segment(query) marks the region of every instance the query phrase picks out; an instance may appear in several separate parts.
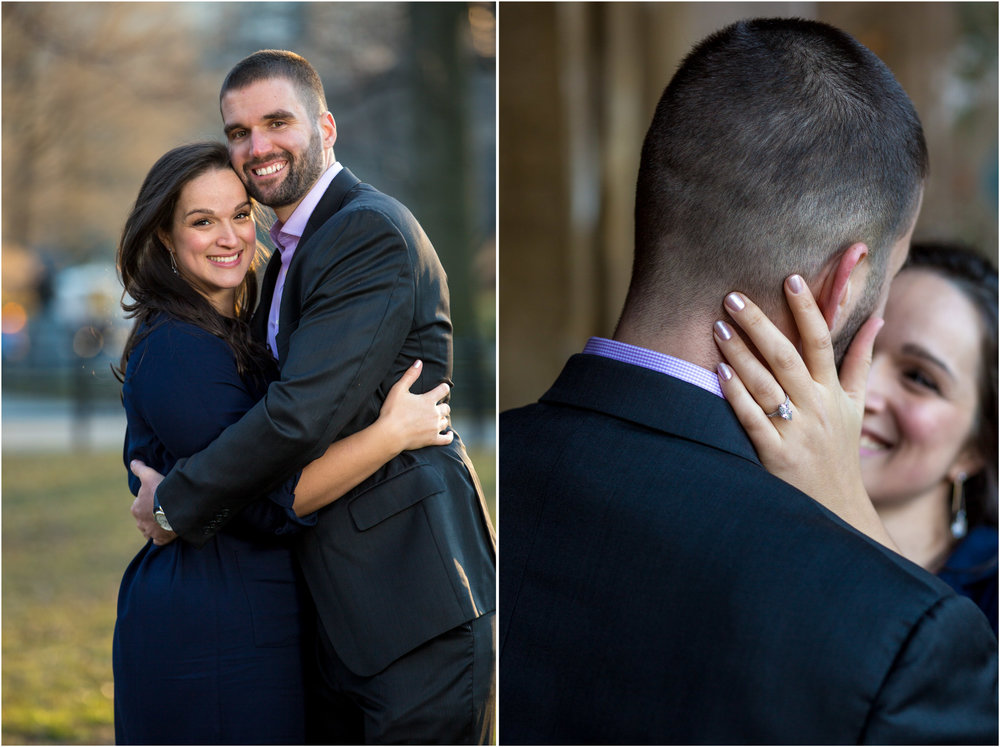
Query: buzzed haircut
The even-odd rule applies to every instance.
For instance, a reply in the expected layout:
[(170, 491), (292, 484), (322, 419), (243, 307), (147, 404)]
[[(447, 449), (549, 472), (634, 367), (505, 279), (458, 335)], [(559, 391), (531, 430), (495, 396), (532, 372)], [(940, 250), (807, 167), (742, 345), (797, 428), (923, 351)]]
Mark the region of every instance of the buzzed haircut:
[(914, 218), (928, 169), (928, 155), (921, 124), (910, 100), (885, 64), (851, 36), (827, 24), (797, 19), (757, 19), (738, 22), (704, 39), (686, 58), (661, 96), (643, 145), (637, 182), (635, 212), (635, 260), (625, 313), (633, 325), (667, 324), (687, 309), (717, 305), (726, 291), (737, 289), (749, 293), (767, 309), (777, 303), (783, 278), (795, 271), (810, 279), (830, 258), (857, 241), (868, 245), (873, 268), (868, 280), (878, 288), (884, 280), (890, 248), (903, 236)]
[(220, 102), (228, 91), (241, 89), (254, 83), (275, 78), (284, 78), (290, 80), (296, 87), (300, 100), (310, 114), (317, 116), (328, 110), (325, 94), (321, 80), (315, 70), (305, 58), (295, 53), (284, 50), (260, 50), (243, 59), (234, 66), (224, 80), (220, 93)]

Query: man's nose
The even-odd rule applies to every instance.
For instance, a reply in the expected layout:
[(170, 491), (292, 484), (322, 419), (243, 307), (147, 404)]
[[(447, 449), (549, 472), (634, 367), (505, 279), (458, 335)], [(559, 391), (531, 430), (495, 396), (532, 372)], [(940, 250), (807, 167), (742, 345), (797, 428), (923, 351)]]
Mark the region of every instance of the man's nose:
[(271, 150), (270, 141), (264, 133), (258, 132), (251, 132), (251, 155), (254, 157), (259, 157), (268, 154)]

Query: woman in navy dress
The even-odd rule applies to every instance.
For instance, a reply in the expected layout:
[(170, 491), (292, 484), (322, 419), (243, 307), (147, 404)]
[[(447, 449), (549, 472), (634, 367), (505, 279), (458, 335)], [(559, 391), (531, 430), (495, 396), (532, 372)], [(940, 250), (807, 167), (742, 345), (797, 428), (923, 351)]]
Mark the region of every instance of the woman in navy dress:
[[(341, 496), (403, 450), (450, 442), (447, 404), (436, 404), (448, 392), (445, 384), (422, 396), (408, 393), (420, 370), (417, 362), (392, 389), (375, 424), (332, 445), (323, 456), (237, 516), (199, 550), (180, 540), (158, 547), (149, 540), (127, 568), (120, 588), (113, 655), (117, 744), (297, 744), (305, 742), (304, 673), (301, 645), (302, 606), (310, 604), (290, 547), (295, 534), (315, 522), (314, 511)], [(122, 303), (136, 320), (122, 357), (123, 401), (128, 419), (123, 461), (139, 459), (162, 473), (208, 444), (256, 403), (277, 371), (268, 352), (250, 336), (247, 322), (255, 301), (256, 283), (251, 267), (259, 261), (254, 208), (221, 143), (202, 143), (173, 149), (152, 166), (125, 226), (118, 252), (118, 266), (131, 303)], [(140, 481), (130, 473), (129, 486), (135, 495)]]

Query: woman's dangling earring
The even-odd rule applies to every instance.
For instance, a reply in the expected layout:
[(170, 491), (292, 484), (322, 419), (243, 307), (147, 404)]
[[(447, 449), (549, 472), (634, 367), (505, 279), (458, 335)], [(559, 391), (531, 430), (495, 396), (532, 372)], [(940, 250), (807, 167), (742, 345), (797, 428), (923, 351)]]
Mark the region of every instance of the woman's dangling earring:
[(966, 535), (968, 528), (966, 512), (965, 499), (963, 487), (966, 476), (965, 472), (960, 472), (956, 477), (952, 484), (952, 490), (951, 509), (952, 521), (950, 527), (952, 535), (956, 540), (961, 539)]
[(179, 274), (177, 265), (175, 259), (174, 252), (167, 251), (170, 258), (170, 263), (174, 274), (177, 275)]

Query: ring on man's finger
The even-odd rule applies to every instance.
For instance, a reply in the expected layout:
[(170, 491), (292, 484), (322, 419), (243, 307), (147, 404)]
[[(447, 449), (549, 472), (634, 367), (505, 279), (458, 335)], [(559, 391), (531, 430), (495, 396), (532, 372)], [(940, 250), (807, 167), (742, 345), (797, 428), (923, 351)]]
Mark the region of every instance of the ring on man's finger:
[(789, 396), (786, 393), (785, 397), (785, 401), (773, 412), (767, 414), (767, 417), (772, 418), (780, 416), (783, 420), (791, 421), (793, 412)]

